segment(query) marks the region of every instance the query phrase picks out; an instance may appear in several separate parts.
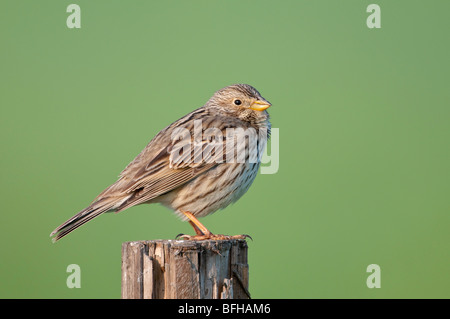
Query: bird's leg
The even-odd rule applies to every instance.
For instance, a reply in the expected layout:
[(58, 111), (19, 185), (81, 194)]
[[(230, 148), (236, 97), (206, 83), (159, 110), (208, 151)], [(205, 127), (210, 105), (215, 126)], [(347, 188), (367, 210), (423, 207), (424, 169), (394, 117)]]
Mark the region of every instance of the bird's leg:
[(188, 219), (189, 222), (196, 232), (196, 236), (193, 236), (181, 234), (178, 235), (177, 238), (191, 240), (219, 240), (240, 239), (244, 239), (248, 238), (253, 239), (248, 235), (237, 235), (233, 236), (223, 235), (217, 234), (219, 235), (212, 234), (192, 213), (185, 211), (181, 211)]
[(201, 240), (210, 239), (212, 235), (212, 233), (191, 213), (187, 211), (184, 211), (180, 210), (181, 214), (182, 213), (187, 217), (189, 222), (194, 229), (197, 235), (196, 236), (192, 236), (183, 234), (179, 234), (176, 238), (191, 240)]
[(194, 229), (197, 235), (201, 236), (205, 234), (190, 220), (188, 221)]
[(211, 232), (195, 217), (192, 213), (185, 211), (181, 211), (189, 220), (191, 224), (198, 235), (198, 233), (196, 227), (200, 230), (202, 234), (207, 236), (211, 235)]

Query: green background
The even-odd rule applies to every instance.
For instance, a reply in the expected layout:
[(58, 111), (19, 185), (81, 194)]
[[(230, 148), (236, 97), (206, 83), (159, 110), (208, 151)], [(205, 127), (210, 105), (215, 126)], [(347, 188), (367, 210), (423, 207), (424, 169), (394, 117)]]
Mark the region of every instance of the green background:
[[(450, 298), (449, 132), (450, 104), (449, 1), (377, 1), (381, 8), (381, 30), (366, 27), (368, 1), (114, 1), (110, 0), (36, 1), (3, 1), (0, 12), (1, 128), (0, 298), (120, 298), (121, 242), (135, 240), (170, 239), (179, 233), (193, 233), (189, 224), (180, 222), (168, 209), (158, 205), (134, 207), (123, 213), (103, 215), (54, 245), (47, 236), (57, 226), (89, 204), (98, 193), (108, 186), (159, 130), (207, 101), (214, 91), (234, 83), (248, 83), (256, 87), (273, 105), (269, 110), (273, 127), (280, 129), (279, 171), (272, 175), (259, 175), (248, 193), (236, 204), (202, 220), (214, 233), (249, 234), (255, 239), (249, 242), (250, 288), (253, 298)], [(66, 28), (66, 8), (71, 2), (81, 6), (81, 30)], [(381, 267), (381, 289), (368, 289), (366, 266), (375, 263)], [(81, 266), (81, 289), (69, 289), (66, 285), (68, 264)]]

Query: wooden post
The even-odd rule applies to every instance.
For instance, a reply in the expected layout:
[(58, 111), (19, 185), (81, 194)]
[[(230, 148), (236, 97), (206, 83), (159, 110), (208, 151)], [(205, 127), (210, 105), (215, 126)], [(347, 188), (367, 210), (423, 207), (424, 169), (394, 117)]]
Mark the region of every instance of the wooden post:
[(199, 241), (177, 240), (155, 240), (147, 241), (126, 242), (122, 244), (122, 299), (250, 299), (250, 294), (248, 290), (249, 274), (247, 251), (248, 247), (245, 240), (211, 240)]

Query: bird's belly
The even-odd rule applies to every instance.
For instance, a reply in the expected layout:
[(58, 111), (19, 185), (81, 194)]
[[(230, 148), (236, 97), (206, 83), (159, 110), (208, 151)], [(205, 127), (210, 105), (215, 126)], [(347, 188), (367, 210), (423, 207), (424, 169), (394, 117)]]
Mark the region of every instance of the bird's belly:
[[(224, 163), (171, 192), (165, 195), (160, 202), (164, 205), (176, 211), (188, 211), (197, 217), (202, 217), (224, 208), (230, 204), (238, 200), (249, 188), (256, 176), (259, 167), (259, 163)], [(184, 219), (184, 215), (180, 214), (180, 217)]]

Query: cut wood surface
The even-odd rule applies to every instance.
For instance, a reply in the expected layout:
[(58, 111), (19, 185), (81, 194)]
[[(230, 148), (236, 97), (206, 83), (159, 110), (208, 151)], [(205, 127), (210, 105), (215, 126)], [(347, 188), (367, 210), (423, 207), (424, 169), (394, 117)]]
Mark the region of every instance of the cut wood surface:
[(154, 240), (146, 241), (125, 242), (122, 246), (122, 298), (127, 299), (250, 299), (249, 287), (248, 247), (245, 240), (210, 240), (200, 241), (178, 240)]

